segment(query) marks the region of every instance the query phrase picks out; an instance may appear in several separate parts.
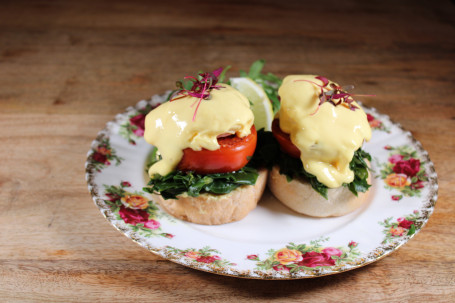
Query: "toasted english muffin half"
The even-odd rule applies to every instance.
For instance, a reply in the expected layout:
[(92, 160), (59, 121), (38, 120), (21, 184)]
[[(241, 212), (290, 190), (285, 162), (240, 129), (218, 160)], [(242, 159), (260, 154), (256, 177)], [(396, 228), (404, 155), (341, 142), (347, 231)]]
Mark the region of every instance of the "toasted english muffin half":
[(266, 185), (268, 173), (266, 169), (260, 169), (258, 178), (255, 185), (249, 185), (241, 186), (227, 194), (219, 195), (208, 193), (204, 193), (196, 197), (191, 197), (186, 194), (178, 195), (176, 199), (164, 199), (161, 195), (153, 194), (154, 201), (158, 202), (161, 207), (169, 214), (179, 219), (194, 223), (206, 225), (218, 225), (238, 221), (247, 216), (256, 206), (262, 195)]
[[(309, 183), (302, 179), (294, 179), (288, 183), (286, 176), (279, 173), (279, 166), (274, 166), (269, 174), (268, 181), (268, 187), (276, 198), (289, 208), (299, 213), (314, 217), (332, 217), (345, 215), (357, 209), (367, 201), (369, 190), (365, 193), (359, 192), (357, 197), (345, 186), (328, 190), (328, 199), (326, 199), (313, 189)], [(371, 183), (371, 173), (367, 181)]]

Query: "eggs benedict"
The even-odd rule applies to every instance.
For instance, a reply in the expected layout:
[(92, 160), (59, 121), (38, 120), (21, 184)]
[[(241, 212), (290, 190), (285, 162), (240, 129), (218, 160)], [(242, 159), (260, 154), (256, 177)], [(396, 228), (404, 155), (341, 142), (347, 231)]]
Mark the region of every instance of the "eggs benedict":
[(363, 142), (371, 139), (371, 130), (365, 113), (349, 93), (337, 84), (321, 76), (307, 75), (293, 75), (285, 77), (278, 91), (281, 102), (281, 107), (274, 120), (272, 126), (273, 135), (278, 142), (282, 151), (278, 162), (271, 171), (268, 184), (273, 194), (283, 203), (297, 212), (317, 217), (338, 216), (352, 211), (360, 206), (365, 199), (367, 190), (370, 186), (368, 182), (369, 174), (366, 160), (371, 160), (370, 155), (361, 149)]
[(158, 150), (157, 157), (148, 170), (150, 181), (146, 190), (151, 193), (164, 210), (177, 218), (200, 224), (221, 224), (239, 220), (246, 216), (255, 207), (265, 187), (267, 172), (246, 166), (256, 149), (257, 135), (254, 126), (254, 117), (247, 98), (227, 84), (218, 83), (221, 68), (211, 73), (202, 73), (197, 77), (188, 77), (192, 84), (191, 88), (178, 90), (169, 101), (152, 110), (146, 117), (144, 139)]

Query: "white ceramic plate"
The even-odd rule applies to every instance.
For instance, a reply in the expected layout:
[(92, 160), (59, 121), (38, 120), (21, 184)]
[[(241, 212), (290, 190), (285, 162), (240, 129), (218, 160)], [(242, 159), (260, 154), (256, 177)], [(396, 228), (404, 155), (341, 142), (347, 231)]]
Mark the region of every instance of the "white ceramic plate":
[(266, 279), (287, 279), (308, 278), (344, 272), (369, 264), (386, 256), (411, 239), (425, 224), (433, 211), (437, 196), (437, 175), (427, 153), (409, 132), (403, 130), (399, 124), (391, 122), (388, 116), (379, 114), (373, 109), (366, 109), (373, 130), (373, 139), (363, 147), (373, 156), (372, 169), (374, 177), (369, 200), (362, 208), (350, 214), (335, 218), (312, 218), (297, 214), (284, 206), (267, 190), (257, 207), (244, 219), (238, 222), (217, 226), (203, 226), (174, 219), (159, 208), (142, 189), (148, 182), (145, 170), (148, 155), (153, 148), (142, 139), (144, 115), (152, 108), (163, 101), (166, 95), (155, 96), (149, 101), (142, 101), (118, 115), (99, 133), (87, 155), (86, 174), (89, 190), (96, 205), (111, 224), (123, 234), (150, 251), (171, 261), (193, 268), (218, 274), (247, 278)]

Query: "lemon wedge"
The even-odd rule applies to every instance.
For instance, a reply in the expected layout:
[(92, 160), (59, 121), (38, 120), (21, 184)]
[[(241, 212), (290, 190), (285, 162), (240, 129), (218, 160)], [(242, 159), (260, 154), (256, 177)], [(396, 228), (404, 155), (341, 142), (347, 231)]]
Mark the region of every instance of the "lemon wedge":
[(246, 97), (247, 97), (252, 104), (251, 107), (255, 118), (254, 123), (256, 129), (259, 130), (263, 128), (267, 131), (271, 131), (271, 124), (273, 120), (274, 116), (273, 109), (271, 103), (262, 87), (250, 78), (244, 77), (237, 77), (233, 78), (230, 78), (230, 82), (231, 86), (239, 91)]

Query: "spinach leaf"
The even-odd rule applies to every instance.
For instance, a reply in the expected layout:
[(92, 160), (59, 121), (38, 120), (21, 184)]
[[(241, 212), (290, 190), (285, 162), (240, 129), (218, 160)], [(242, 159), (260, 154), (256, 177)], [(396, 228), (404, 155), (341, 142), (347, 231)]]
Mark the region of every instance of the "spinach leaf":
[(369, 169), (368, 165), (365, 160), (371, 161), (371, 155), (363, 150), (359, 148), (354, 154), (353, 158), (350, 163), (350, 169), (354, 172), (355, 176), (353, 181), (348, 184), (344, 184), (353, 194), (357, 196), (359, 192), (366, 192), (371, 186), (367, 181), (369, 173), (368, 171)]
[(165, 176), (157, 175), (153, 176), (146, 187), (143, 190), (150, 193), (156, 193), (161, 194), (164, 199), (175, 199), (177, 195), (182, 194), (186, 192), (189, 196), (196, 197), (203, 193), (224, 194), (230, 193), (232, 191), (243, 185), (254, 185), (258, 177), (258, 173), (256, 169), (250, 166), (247, 166), (237, 171), (228, 173), (221, 173), (202, 175), (191, 172), (174, 171)]
[[(281, 150), (278, 143), (271, 132), (260, 130), (258, 133), (258, 147), (250, 163), (255, 166), (264, 166), (270, 169), (275, 165), (278, 165), (280, 169), (280, 174), (285, 174), (289, 182), (294, 179), (300, 178), (310, 183), (313, 189), (327, 199), (328, 187), (317, 180), (315, 176), (305, 171), (302, 163), (300, 159), (293, 158)], [(365, 159), (371, 161), (371, 156), (366, 152), (360, 148), (355, 153), (350, 163), (350, 169), (354, 171), (355, 177), (351, 183), (342, 185), (347, 187), (353, 194), (357, 196), (358, 192), (366, 192), (371, 185), (367, 184), (368, 172), (368, 166)]]

